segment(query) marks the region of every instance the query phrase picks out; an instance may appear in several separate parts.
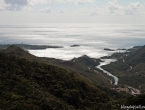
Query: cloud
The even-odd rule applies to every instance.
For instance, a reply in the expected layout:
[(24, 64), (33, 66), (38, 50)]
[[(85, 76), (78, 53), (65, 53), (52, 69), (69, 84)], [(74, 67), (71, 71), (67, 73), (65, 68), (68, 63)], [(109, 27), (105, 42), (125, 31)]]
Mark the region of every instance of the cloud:
[(26, 9), (26, 8), (29, 4), (28, 0), (0, 0), (0, 10), (21, 10)]
[(26, 6), (28, 3), (28, 1), (26, 0), (5, 0), (6, 5), (7, 4), (14, 5)]
[[(12, 10), (10, 11), (17, 10), (27, 10), (34, 9), (32, 8), (36, 6), (34, 5), (46, 4), (46, 9), (44, 6), (40, 11), (40, 12), (45, 13), (49, 13), (51, 12), (51, 8), (47, 8), (47, 4), (48, 4), (52, 3), (53, 5), (59, 3), (64, 3), (78, 5), (92, 3), (91, 5), (86, 5), (88, 6), (84, 5), (85, 7), (78, 8), (73, 10), (74, 11), (70, 11), (70, 14), (81, 15), (93, 16), (104, 15), (134, 15), (145, 14), (145, 9), (143, 5), (137, 2), (138, 3), (132, 3), (127, 6), (120, 5), (117, 1), (118, 0), (110, 1), (108, 2), (106, 6), (101, 7), (97, 6), (95, 0), (0, 0), (0, 10)], [(67, 11), (65, 10), (59, 10), (59, 13), (64, 13)], [(93, 5), (94, 3), (95, 7)]]
[(125, 12), (127, 15), (131, 15), (138, 14), (142, 13), (144, 10), (143, 11), (144, 7), (142, 4), (138, 3), (131, 3), (127, 8), (126, 6)]
[(125, 7), (121, 5), (120, 6), (116, 0), (115, 0), (111, 2), (110, 1), (105, 5), (107, 6), (100, 7), (95, 4), (93, 5), (95, 6), (88, 6), (84, 8), (84, 7), (80, 9), (79, 9), (76, 11), (78, 15), (80, 15), (84, 14), (89, 16), (94, 17), (102, 15), (106, 15), (104, 16), (109, 15), (124, 15), (125, 11)]
[(144, 6), (141, 4), (137, 2), (138, 3), (132, 3), (127, 6), (123, 6), (118, 4), (117, 0), (112, 1), (114, 2), (108, 2), (107, 7), (107, 8), (109, 12), (109, 14), (114, 15), (134, 15), (139, 14), (144, 12)]
[(40, 4), (45, 4), (50, 0), (0, 0), (0, 10), (12, 10), (10, 11), (17, 10), (29, 10), (33, 5)]
[(5, 2), (4, 0), (0, 0), (0, 11), (5, 10), (8, 6)]
[(47, 8), (41, 9), (40, 12), (43, 13), (50, 13), (51, 12), (51, 8), (49, 7)]
[(124, 12), (124, 7), (118, 4), (117, 0), (112, 1), (114, 2), (108, 2), (107, 7), (110, 15), (111, 14), (123, 14)]
[[(0, 10), (24, 10), (31, 9), (29, 8), (37, 4), (41, 4), (54, 3), (63, 3), (76, 4), (74, 5), (89, 3), (93, 3), (94, 0), (0, 0)], [(49, 13), (49, 10), (45, 11), (47, 12), (48, 11)]]

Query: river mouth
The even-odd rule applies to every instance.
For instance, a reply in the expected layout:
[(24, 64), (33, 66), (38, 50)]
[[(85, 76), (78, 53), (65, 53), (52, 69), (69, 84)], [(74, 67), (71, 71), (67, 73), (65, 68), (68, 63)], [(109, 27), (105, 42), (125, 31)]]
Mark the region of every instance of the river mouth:
[[(115, 76), (109, 72), (103, 69), (102, 66), (107, 65), (113, 62), (116, 62), (118, 60), (114, 59), (101, 59), (101, 61), (99, 65), (95, 67), (100, 70), (101, 70), (101, 71), (114, 79), (114, 86), (118, 85), (119, 78)], [(125, 85), (122, 87), (118, 86), (117, 88), (111, 88), (114, 90), (119, 91), (117, 92), (123, 91), (130, 94), (135, 96), (139, 94), (141, 94), (140, 90), (136, 88), (126, 85)]]
[(118, 77), (115, 76), (109, 72), (103, 69), (102, 66), (110, 64), (112, 62), (116, 62), (118, 60), (114, 59), (101, 59), (102, 63), (101, 61), (100, 64), (97, 66), (95, 67), (98, 69), (102, 71), (104, 71), (102, 72), (113, 78), (114, 80), (114, 85), (118, 85), (118, 81), (119, 81)]

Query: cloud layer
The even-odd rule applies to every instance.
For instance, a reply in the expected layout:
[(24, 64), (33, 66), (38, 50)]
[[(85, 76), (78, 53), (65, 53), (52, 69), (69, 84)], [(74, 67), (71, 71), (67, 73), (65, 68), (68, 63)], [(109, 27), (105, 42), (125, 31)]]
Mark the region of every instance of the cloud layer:
[(131, 3), (130, 4), (126, 6), (121, 5), (116, 1), (118, 0), (115, 0), (111, 2), (109, 1), (105, 7), (101, 8), (97, 6), (96, 5), (94, 9), (92, 8), (91, 7), (92, 11), (91, 14), (96, 15), (136, 15), (145, 14), (145, 9), (144, 5), (143, 5), (140, 3), (139, 2)]
[[(95, 0), (0, 0), (0, 10), (29, 10), (33, 6), (41, 4), (48, 4), (52, 3), (57, 5), (59, 3), (63, 4), (64, 3), (72, 4), (77, 5), (89, 4), (93, 4), (96, 6), (89, 6), (81, 8), (76, 9), (75, 8), (73, 12), (80, 11), (81, 14), (81, 12), (80, 10), (84, 10), (82, 11), (83, 13), (84, 11), (89, 15), (93, 16), (100, 15), (129, 15), (140, 14), (144, 14), (145, 12), (145, 7), (140, 3), (139, 2), (131, 3), (127, 6), (125, 6), (118, 4), (117, 0), (111, 1), (110, 1), (103, 7), (99, 7), (96, 2)], [(48, 6), (39, 10), (44, 13), (44, 12), (48, 13), (50, 12), (52, 8), (51, 6)], [(62, 9), (60, 10), (64, 10), (66, 9)], [(86, 10), (85, 9), (86, 7)]]
[(0, 0), (0, 10), (21, 10), (27, 7), (32, 6), (37, 4), (41, 4), (54, 3), (63, 3), (76, 4), (74, 5), (89, 3), (93, 3), (94, 0)]
[(109, 9), (109, 13), (111, 14), (124, 15), (128, 15), (141, 14), (143, 12), (144, 6), (140, 3), (136, 2), (138, 3), (131, 3), (130, 5), (126, 6), (119, 5), (117, 1), (115, 0), (112, 2), (108, 2), (107, 7)]
[[(101, 23), (107, 22), (111, 23), (115, 21), (115, 22), (120, 23), (136, 22), (136, 23), (140, 22), (141, 24), (144, 20), (143, 19), (145, 16), (145, 3), (139, 2), (132, 2), (130, 1), (125, 5), (122, 4), (116, 0), (108, 0), (108, 2), (106, 2), (102, 1), (105, 4), (101, 5), (97, 2), (101, 2), (101, 1), (93, 0), (0, 0), (0, 13), (1, 19), (0, 23), (18, 23), (16, 22), (25, 23), (37, 23), (39, 22), (44, 23), (61, 22), (59, 23), (66, 22), (64, 23), (70, 22), (74, 23), (75, 22), (86, 22), (90, 23), (94, 22)], [(11, 17), (14, 19), (6, 19), (9, 18)], [(23, 16), (25, 16), (25, 20), (24, 18)]]

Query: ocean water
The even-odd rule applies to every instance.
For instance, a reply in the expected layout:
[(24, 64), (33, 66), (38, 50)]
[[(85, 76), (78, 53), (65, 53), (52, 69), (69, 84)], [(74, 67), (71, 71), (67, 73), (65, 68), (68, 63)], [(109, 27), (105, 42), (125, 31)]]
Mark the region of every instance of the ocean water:
[[(143, 45), (145, 45), (145, 25), (137, 25), (109, 24), (63, 24), (59, 23), (61, 24), (41, 24), (9, 25), (0, 25), (0, 43), (3, 44), (10, 44), (23, 43), (28, 44), (51, 45), (62, 46), (65, 48), (51, 48), (43, 50), (29, 50), (29, 52), (37, 56), (44, 57), (56, 58), (58, 59), (69, 60), (75, 57), (79, 57), (83, 55), (87, 55), (94, 58), (98, 58), (102, 56), (110, 55), (114, 52), (111, 52), (103, 50), (105, 48), (117, 49), (120, 48), (130, 48), (134, 46)], [(75, 44), (79, 45), (81, 46), (75, 47), (70, 47), (70, 46)]]

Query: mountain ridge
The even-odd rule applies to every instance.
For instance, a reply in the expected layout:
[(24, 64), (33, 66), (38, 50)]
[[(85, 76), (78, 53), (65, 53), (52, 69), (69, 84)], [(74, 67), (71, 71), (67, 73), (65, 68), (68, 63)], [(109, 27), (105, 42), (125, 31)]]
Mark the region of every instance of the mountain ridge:
[[(16, 45), (13, 45), (5, 49), (0, 51), (1, 52), (11, 56), (14, 56), (27, 59), (32, 61), (36, 61), (48, 64), (54, 65), (68, 69), (77, 73), (83, 77), (98, 85), (102, 85), (111, 86), (110, 83), (107, 79), (109, 78), (107, 75), (97, 72), (96, 73), (96, 69), (95, 65), (96, 66), (99, 64), (100, 60), (101, 59), (97, 59), (91, 58), (86, 55), (83, 56), (78, 58), (75, 58), (69, 61), (65, 61), (51, 58), (39, 57), (37, 57), (31, 54), (26, 50), (24, 50)], [(107, 78), (106, 80), (106, 78), (103, 77), (107, 77)]]
[[(24, 54), (19, 54), (15, 56), (15, 54), (18, 52), (22, 53), (26, 51), (16, 46), (11, 46), (6, 50), (0, 51), (0, 89), (1, 87), (0, 93), (2, 94), (0, 102), (0, 109), (9, 109), (7, 108), (16, 109), (31, 109), (44, 109), (48, 108), (53, 109), (53, 108), (60, 109), (79, 109), (92, 108), (96, 109), (101, 105), (104, 103), (108, 103), (109, 101), (113, 101), (113, 99), (100, 89), (89, 81), (83, 78), (77, 74), (69, 70), (52, 65), (30, 60), (20, 57), (17, 56), (20, 55), (26, 55)], [(15, 51), (16, 53), (12, 52)], [(52, 102), (49, 101), (51, 100)]]
[[(85, 71), (91, 74), (86, 70), (86, 66), (89, 71), (88, 65), (92, 69), (94, 65), (96, 65), (100, 60), (96, 59), (92, 59), (85, 55), (77, 59), (76, 58), (66, 63), (60, 59), (58, 63), (58, 60), (54, 59), (40, 58), (35, 59), (34, 60), (35, 56), (30, 57), (29, 55), (25, 55), (24, 53), (28, 54), (28, 52), (18, 47), (12, 46), (6, 50), (0, 51), (0, 92), (1, 96), (0, 103), (0, 109), (10, 109), (14, 110), (19, 109), (35, 109), (42, 110), (49, 109), (51, 110), (56, 109), (71, 110), (78, 109), (91, 110), (89, 109), (100, 110), (121, 110), (121, 105), (137, 104), (141, 103), (141, 104), (145, 103), (145, 100), (142, 100), (145, 98), (144, 94), (139, 95), (135, 97), (125, 93), (121, 92), (117, 92), (110, 89), (102, 85), (97, 85), (91, 82), (74, 71), (76, 68), (71, 70), (65, 67), (67, 66), (60, 66), (62, 65), (56, 66), (61, 62), (71, 67), (70, 65), (74, 65), (76, 66), (81, 65), (84, 67), (77, 69), (80, 71)], [(111, 67), (111, 65), (118, 64), (122, 61), (123, 62), (122, 58), (118, 57), (120, 62), (116, 62), (106, 66), (108, 66), (106, 69), (110, 66), (113, 71), (114, 68)], [(58, 64), (53, 63), (56, 61)], [(18, 53), (23, 53), (21, 54), (16, 54)], [(128, 97), (130, 98), (125, 98)]]

